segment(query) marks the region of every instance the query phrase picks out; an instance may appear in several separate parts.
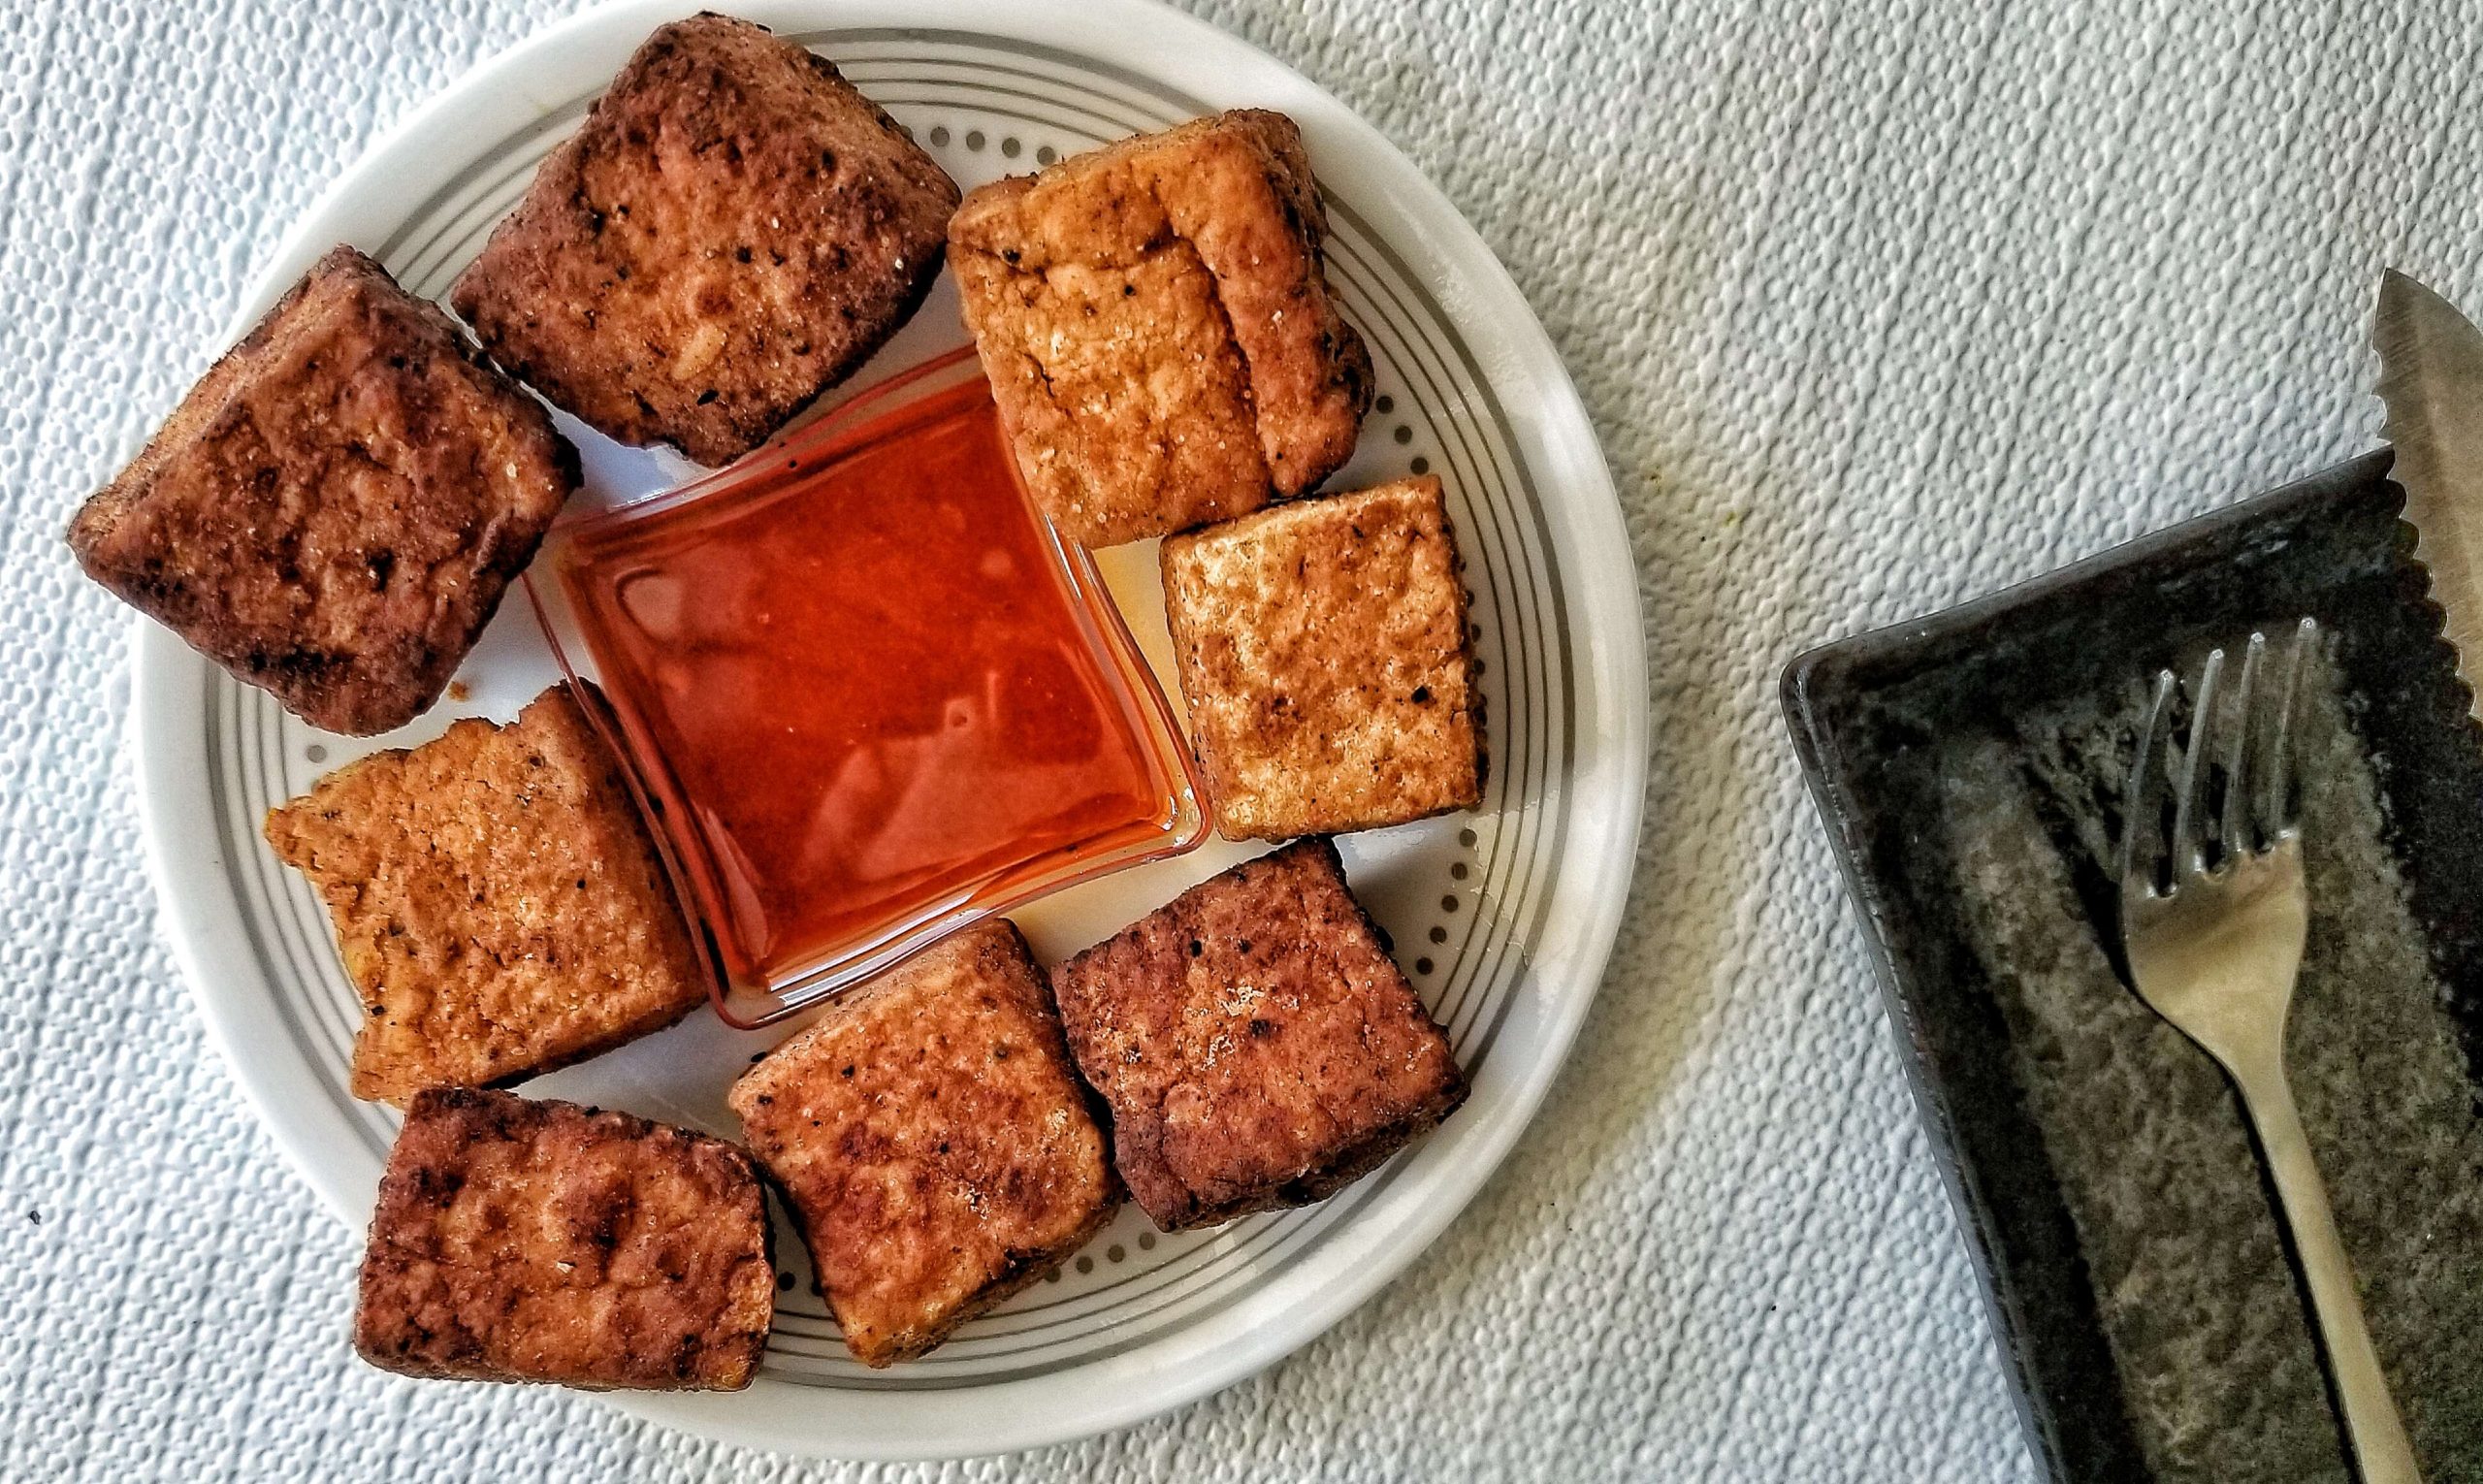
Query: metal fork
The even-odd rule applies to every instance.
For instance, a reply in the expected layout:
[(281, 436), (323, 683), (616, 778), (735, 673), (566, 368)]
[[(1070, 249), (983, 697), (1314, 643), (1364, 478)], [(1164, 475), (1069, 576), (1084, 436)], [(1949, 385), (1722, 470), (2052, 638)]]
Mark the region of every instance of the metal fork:
[[(2299, 625), (2272, 701), (2262, 694), (2268, 640), (2255, 632), (2248, 641), (2228, 724), (2217, 706), (2226, 655), (2211, 653), (2196, 686), (2188, 746), (2176, 752), (2171, 733), (2177, 679), (2170, 670), (2160, 673), (2131, 776), (2119, 868), (2121, 931), (2131, 981), (2148, 1005), (2210, 1054), (2235, 1081), (2257, 1133), (2306, 1283), (2351, 1449), (2365, 1484), (2408, 1484), (2419, 1479), (2415, 1459), (2371, 1343), (2348, 1260), (2289, 1088), (2283, 1058), (2287, 1017), (2305, 943), (2308, 907), (2298, 816), (2292, 802), (2290, 747), (2293, 709), (2317, 629), (2307, 618)], [(2210, 821), (2210, 759), (2219, 730), (2226, 754), (2221, 814)], [(2168, 781), (2174, 813), (2169, 841), (2162, 821)]]

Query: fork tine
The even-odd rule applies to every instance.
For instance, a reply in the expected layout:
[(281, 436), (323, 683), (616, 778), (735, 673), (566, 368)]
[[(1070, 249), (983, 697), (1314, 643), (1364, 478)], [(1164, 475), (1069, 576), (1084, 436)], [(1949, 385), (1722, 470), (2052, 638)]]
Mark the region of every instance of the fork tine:
[(2204, 828), (2206, 767), (2215, 728), (2218, 685), (2224, 661), (2224, 652), (2219, 648), (2209, 653), (2193, 698), (2191, 729), (2176, 796), (2176, 819), (2170, 851), (2176, 879), (2201, 871), (2204, 865)]
[(2265, 634), (2253, 631), (2246, 645), (2238, 694), (2233, 709), (2235, 718), (2228, 752), (2228, 771), (2220, 835), (2224, 860), (2255, 851), (2257, 838), (2252, 793), (2254, 774), (2250, 756), (2258, 744), (2258, 735), (2266, 730), (2256, 715), (2257, 684), (2266, 647)]
[(2118, 877), (2124, 904), (2146, 897), (2153, 891), (2156, 863), (2163, 854), (2160, 833), (2162, 755), (2169, 746), (2169, 727), (2176, 678), (2169, 669), (2159, 673), (2124, 790), (2124, 816)]
[(2299, 622), (2286, 662), (2266, 772), (2267, 820), (2270, 837), (2292, 830), (2297, 823), (2292, 774), (2292, 729), (2304, 674), (2318, 637), (2316, 620), (2306, 618)]

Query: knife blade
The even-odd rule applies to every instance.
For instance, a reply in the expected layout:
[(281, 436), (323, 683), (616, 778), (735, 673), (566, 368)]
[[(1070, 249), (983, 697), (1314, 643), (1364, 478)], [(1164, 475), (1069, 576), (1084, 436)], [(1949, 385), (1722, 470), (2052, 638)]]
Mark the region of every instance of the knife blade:
[[(2483, 667), (2483, 333), (2445, 298), (2393, 268), (2383, 273), (2371, 337), (2382, 366), (2377, 391), (2386, 407), (2385, 435), (2395, 449), (2394, 478), (2407, 493), (2404, 518), (2417, 532), (2414, 555), (2429, 572), (2433, 599), (2441, 606), (2461, 675), (2473, 691)], [(2483, 694), (2478, 694), (2472, 711), (2483, 719)]]

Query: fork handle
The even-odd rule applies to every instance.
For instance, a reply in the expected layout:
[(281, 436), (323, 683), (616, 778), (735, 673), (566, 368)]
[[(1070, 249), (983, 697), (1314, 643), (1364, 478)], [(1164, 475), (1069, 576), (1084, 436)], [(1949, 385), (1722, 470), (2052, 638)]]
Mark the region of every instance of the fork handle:
[(2241, 1081), (2307, 1285), (2362, 1484), (2421, 1484), (2415, 1457), (2370, 1339), (2350, 1263), (2338, 1233), (2331, 1206), (2280, 1063), (2270, 1073)]

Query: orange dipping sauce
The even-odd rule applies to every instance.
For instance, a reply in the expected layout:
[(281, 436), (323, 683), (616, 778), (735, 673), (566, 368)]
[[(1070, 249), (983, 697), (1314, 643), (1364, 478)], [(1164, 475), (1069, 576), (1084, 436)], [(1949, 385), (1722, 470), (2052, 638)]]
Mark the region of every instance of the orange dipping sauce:
[(986, 384), (978, 374), (908, 401), (872, 393), (821, 424), (691, 489), (583, 523), (563, 546), (558, 575), (642, 788), (732, 984), (773, 986), (978, 903), (992, 909), (1109, 866), (1178, 847), (1188, 778), (1151, 745), (1144, 677), (1118, 673), (1110, 640), (1128, 646), (1081, 557), (1062, 552), (1018, 486)]

